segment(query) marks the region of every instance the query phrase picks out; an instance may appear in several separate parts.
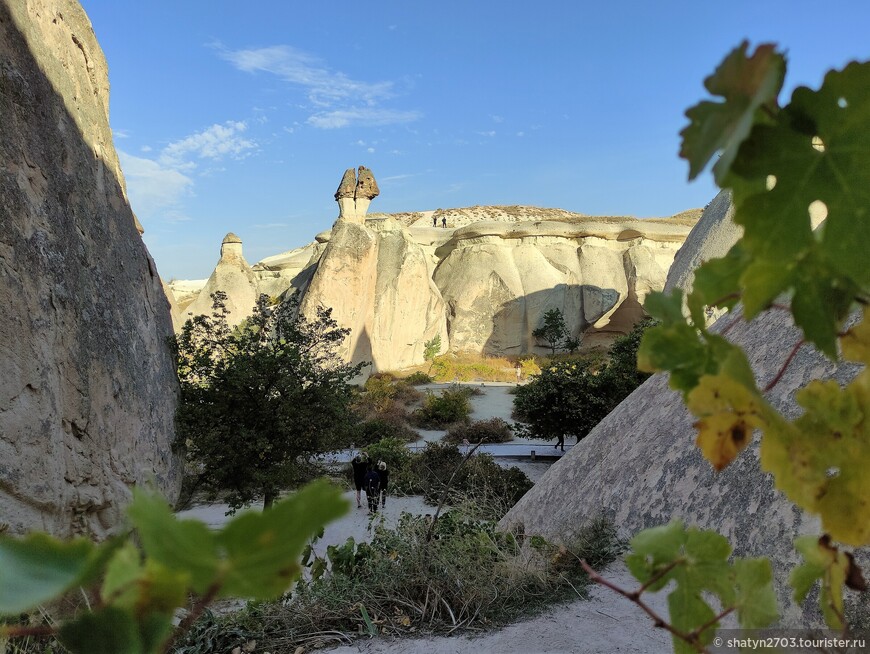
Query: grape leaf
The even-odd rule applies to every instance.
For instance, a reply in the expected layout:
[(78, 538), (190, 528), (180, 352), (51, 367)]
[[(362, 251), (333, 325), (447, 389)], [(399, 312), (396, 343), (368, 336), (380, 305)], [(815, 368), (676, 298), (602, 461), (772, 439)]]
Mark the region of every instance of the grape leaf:
[(138, 531), (145, 551), (149, 557), (173, 570), (190, 574), (192, 587), (198, 594), (204, 594), (216, 580), (218, 573), (218, 559), (215, 537), (203, 522), (192, 520), (179, 520), (174, 516), (165, 500), (155, 494), (147, 493), (135, 490), (134, 499), (128, 510), (131, 521)]
[(870, 544), (870, 475), (866, 474), (870, 466), (870, 423), (864, 410), (870, 405), (870, 373), (865, 369), (844, 389), (834, 380), (825, 382), (815, 381), (797, 393), (796, 399), (806, 412), (793, 422), (779, 421), (770, 424), (765, 432), (760, 451), (762, 468), (774, 475), (776, 486), (801, 508), (819, 515), (825, 531), (839, 541), (856, 546)]
[(839, 630), (843, 628), (843, 589), (849, 567), (849, 559), (844, 553), (831, 546), (828, 537), (801, 536), (795, 540), (795, 546), (805, 561), (792, 571), (790, 582), (794, 590), (794, 600), (799, 603), (803, 602), (816, 581), (821, 581), (820, 604), (826, 622), (831, 629)]
[(776, 596), (773, 586), (773, 574), (770, 561), (762, 558), (736, 560), (734, 564), (735, 582), (737, 593), (736, 601), (738, 620), (743, 629), (754, 629), (766, 627), (779, 618)]
[(35, 533), (19, 539), (0, 538), (0, 615), (9, 615), (23, 612), (56, 597), (65, 591), (77, 585), (88, 572), (96, 549), (90, 541), (83, 539), (64, 542), (41, 533)]
[(717, 471), (724, 469), (751, 441), (753, 430), (765, 426), (765, 405), (758, 393), (737, 382), (732, 376), (721, 374), (719, 375), (707, 375), (701, 378), (698, 385), (688, 394), (687, 405), (691, 412), (700, 419), (694, 424), (699, 433), (696, 442), (704, 456)]
[(705, 80), (704, 85), (712, 95), (724, 98), (724, 102), (703, 101), (685, 112), (691, 123), (680, 133), (683, 139), (680, 156), (688, 160), (690, 166), (689, 179), (694, 179), (704, 168), (717, 151), (723, 152), (713, 169), (716, 181), (721, 184), (736, 154), (741, 142), (747, 137), (754, 122), (760, 119), (760, 108), (775, 109), (777, 97), (782, 86), (785, 72), (785, 61), (783, 56), (776, 52), (773, 45), (765, 44), (758, 46), (752, 56), (747, 57), (748, 42), (744, 42), (727, 56), (713, 74)]
[(238, 596), (259, 599), (270, 599), (284, 592), (300, 571), (299, 560), (306, 544), (329, 522), (347, 512), (348, 505), (337, 488), (323, 480), (308, 485), (263, 513), (247, 512), (235, 517), (217, 537), (226, 551), (228, 559), (224, 586), (221, 591), (222, 596)]
[[(866, 128), (870, 115), (870, 63), (852, 63), (841, 71), (829, 72), (818, 92), (802, 87), (795, 90), (790, 104), (783, 108), (773, 121), (755, 125), (739, 151), (724, 183), (733, 189), (736, 222), (744, 227), (742, 246), (753, 261), (740, 278), (747, 299), (746, 314), (750, 318), (783, 290), (792, 289), (794, 318), (809, 340), (832, 359), (836, 357), (835, 338), (854, 296), (870, 287), (870, 268), (866, 264), (866, 248), (870, 238), (870, 186), (866, 182), (866, 170), (870, 169), (870, 134)], [(827, 218), (814, 234), (810, 209), (818, 206)]]

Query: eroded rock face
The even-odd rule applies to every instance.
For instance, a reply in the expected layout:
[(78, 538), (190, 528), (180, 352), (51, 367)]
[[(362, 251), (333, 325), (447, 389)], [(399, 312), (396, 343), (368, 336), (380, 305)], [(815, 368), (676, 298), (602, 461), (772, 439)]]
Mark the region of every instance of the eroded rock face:
[(227, 294), (225, 304), (228, 312), (227, 320), (230, 325), (235, 326), (250, 315), (258, 297), (258, 281), (251, 267), (243, 256), (243, 246), (241, 238), (230, 232), (223, 240), (221, 247), (221, 257), (205, 285), (196, 298), (185, 310), (185, 319), (190, 315), (209, 315), (213, 312), (211, 294), (221, 290)]
[(443, 300), (431, 277), (428, 260), (422, 248), (411, 240), (406, 230), (391, 220), (387, 219), (362, 225), (343, 220), (337, 221), (302, 302), (301, 309), (306, 315), (313, 316), (317, 306), (333, 307), (333, 317), (342, 325), (351, 329), (350, 337), (344, 343), (344, 357), (354, 363), (365, 361), (372, 362), (374, 370), (393, 370), (423, 363), (424, 342), (439, 334), (445, 343), (447, 338)]
[(1, 0), (0, 5), (0, 278), (0, 519), (16, 533), (39, 528), (59, 535), (86, 534), (102, 537), (120, 523), (132, 486), (152, 482), (172, 500), (180, 486), (180, 467), (171, 452), (177, 389), (168, 339), (172, 332), (168, 304), (155, 268), (138, 232), (126, 196), (108, 121), (108, 81), (105, 60), (83, 9), (73, 0)]
[[(601, 514), (611, 517), (625, 536), (676, 518), (726, 535), (739, 555), (770, 556), (774, 565), (785, 624), (804, 626), (815, 618), (792, 603), (786, 581), (790, 570), (799, 560), (791, 545), (795, 535), (820, 532), (817, 520), (800, 512), (773, 487), (772, 478), (759, 469), (757, 442), (721, 473), (716, 473), (695, 446), (694, 418), (687, 411), (678, 393), (669, 390), (666, 374), (656, 374), (630, 395), (566, 456), (556, 463), (504, 518), (502, 525), (521, 525), (529, 533), (537, 533), (559, 540), (567, 540), (590, 519)], [(744, 348), (762, 388), (774, 377), (800, 336), (787, 312), (773, 310), (747, 323), (738, 310), (720, 319), (712, 328)], [(688, 238), (668, 279), (669, 285), (684, 287), (691, 283), (694, 267), (709, 258), (724, 254), (739, 236), (730, 222), (729, 198), (720, 194)], [(851, 380), (859, 369), (853, 365), (836, 366), (805, 344), (767, 398), (778, 410), (793, 418), (801, 412), (794, 399), (796, 391), (814, 378), (833, 378), (842, 384)]]

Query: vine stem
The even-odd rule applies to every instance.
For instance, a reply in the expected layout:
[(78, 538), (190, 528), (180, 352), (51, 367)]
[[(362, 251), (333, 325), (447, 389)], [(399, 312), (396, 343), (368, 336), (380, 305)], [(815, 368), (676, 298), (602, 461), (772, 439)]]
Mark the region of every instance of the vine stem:
[(483, 443), (482, 439), (477, 443), (467, 452), (462, 460), (454, 470), (443, 490), (435, 513), (427, 531), (426, 538), (427, 543), (431, 541), (435, 526), (445, 503), (446, 503), (448, 493), (457, 474), (463, 466)]
[(52, 636), (57, 634), (57, 628), (48, 625), (28, 626), (4, 625), (0, 629), (0, 633), (8, 637), (12, 637), (47, 636)]
[(176, 637), (181, 634), (186, 633), (201, 615), (205, 609), (216, 597), (222, 586), (222, 579), (215, 582), (208, 588), (206, 592), (194, 605), (188, 614), (180, 623), (170, 638), (165, 642), (162, 650), (164, 654), (168, 654), (173, 643)]
[(774, 377), (765, 387), (762, 392), (766, 393), (776, 386), (782, 377), (800, 348), (806, 341), (801, 337), (794, 346), (777, 373)]
[(617, 586), (600, 575), (589, 566), (585, 560), (580, 559), (580, 565), (590, 578), (595, 582), (606, 587), (636, 604), (652, 619), (655, 627), (663, 628), (679, 639), (684, 641), (692, 647), (700, 654), (708, 654), (708, 650), (701, 645), (698, 639), (698, 635), (694, 633), (685, 633), (675, 628), (657, 613), (639, 597), (643, 589), (661, 578), (679, 562), (674, 562), (664, 571), (659, 574), (640, 588), (634, 591), (627, 591)]

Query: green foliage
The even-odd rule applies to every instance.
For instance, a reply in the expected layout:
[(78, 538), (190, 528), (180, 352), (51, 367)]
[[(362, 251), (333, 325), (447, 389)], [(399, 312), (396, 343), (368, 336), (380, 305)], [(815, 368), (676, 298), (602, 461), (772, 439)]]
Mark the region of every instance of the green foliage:
[(515, 380), (514, 362), (502, 357), (494, 357), (468, 352), (443, 354), (435, 358), (429, 372), (435, 380), (445, 382), (492, 381), (510, 382)]
[(467, 421), (471, 411), (469, 398), (473, 393), (472, 389), (456, 386), (444, 390), (439, 394), (427, 393), (422, 407), (416, 410), (413, 415), (418, 426), (430, 429), (439, 428), (456, 423)]
[[(648, 529), (637, 534), (630, 542), (630, 551), (625, 559), (627, 567), (646, 591), (657, 592), (675, 582), (667, 597), (671, 626), (687, 637), (673, 636), (674, 652), (689, 654), (711, 643), (723, 616), (734, 611), (742, 628), (753, 629), (767, 626), (777, 619), (778, 615), (770, 565), (766, 559), (737, 559), (731, 563), (731, 546), (725, 538), (714, 532), (685, 527), (679, 520), (665, 526)], [(715, 597), (722, 607), (717, 611), (710, 604), (707, 595)]]
[(371, 544), (351, 541), (329, 548), (325, 563), (310, 562), (322, 572), (312, 584), (299, 588), (285, 603), (265, 605), (260, 612), (265, 633), (257, 646), (267, 651), (279, 651), (279, 644), (294, 643), (306, 633), (369, 631), (366, 616), (379, 633), (396, 635), (454, 631), (458, 625), (474, 630), (505, 623), (539, 611), (554, 603), (584, 594), (588, 583), (577, 562), (577, 557), (594, 559), (604, 566), (613, 559), (615, 552), (613, 526), (581, 530), (576, 542), (562, 549), (543, 542), (538, 552), (522, 553), (518, 537), (500, 532), (495, 523), (471, 519), (460, 511), (450, 511), (438, 519), (432, 540), (427, 539), (431, 517), (403, 515), (395, 529), (376, 527)]
[(514, 403), (514, 416), (526, 424), (519, 427), (519, 432), (529, 437), (545, 439), (573, 436), (580, 440), (649, 375), (636, 371), (635, 358), (642, 334), (652, 323), (647, 320), (637, 324), (629, 334), (616, 340), (611, 348), (609, 362), (597, 364), (588, 359), (557, 361), (546, 366), (527, 383), (516, 388)]
[(513, 433), (509, 424), (500, 418), (492, 418), (487, 420), (477, 421), (467, 424), (460, 424), (452, 427), (443, 438), (444, 442), (456, 445), (464, 443), (504, 443), (513, 439)]
[(435, 358), (439, 355), (442, 347), (441, 335), (440, 333), (424, 343), (424, 360), (430, 362), (430, 371)]
[(299, 313), (297, 297), (272, 308), (266, 295), (261, 295), (248, 321), (233, 330), (228, 325), (223, 292), (213, 294), (214, 310), (211, 316), (197, 316), (187, 321), (177, 340), (177, 357), (181, 396), (177, 414), (178, 436), (190, 462), (198, 469), (201, 486), (213, 497), (222, 492), (233, 510), (262, 497), (267, 507), (280, 490), (303, 478), (309, 460), (315, 455), (350, 443), (352, 388), (347, 384), (363, 367), (345, 365), (335, 351), (350, 331), (338, 327), (329, 309), (318, 308), (316, 320), (308, 320)]
[(428, 384), (433, 382), (433, 378), (428, 375), (428, 374), (421, 371), (416, 371), (403, 380), (411, 385), (416, 386), (421, 385)]
[[(347, 504), (338, 490), (324, 481), (307, 486), (263, 514), (242, 513), (217, 532), (211, 532), (202, 522), (176, 519), (164, 499), (136, 490), (129, 511), (130, 524), (135, 531), (97, 545), (83, 539), (65, 543), (40, 533), (20, 539), (0, 536), (0, 614), (15, 615), (57, 598), (80, 586), (95, 588), (96, 605), (50, 631), (71, 654), (116, 653), (150, 654), (165, 651), (173, 635), (172, 620), (177, 609), (186, 605), (191, 594), (195, 599), (190, 613), (195, 619), (213, 599), (230, 596), (266, 600), (282, 594), (301, 572), (298, 561), (305, 545), (329, 522), (347, 511)], [(29, 630), (13, 623), (0, 624), (0, 637), (26, 635)]]
[[(867, 306), (870, 295), (870, 270), (865, 262), (870, 239), (870, 189), (865, 180), (870, 161), (870, 63), (851, 63), (842, 70), (828, 72), (819, 91), (798, 87), (785, 107), (777, 103), (786, 59), (767, 44), (748, 57), (745, 43), (731, 53), (705, 85), (724, 102), (704, 102), (687, 112), (691, 122), (684, 132), (682, 155), (689, 160), (691, 177), (704, 168), (718, 149), (723, 152), (714, 169), (717, 182), (732, 190), (736, 223), (743, 227), (743, 236), (725, 257), (708, 262), (696, 271), (694, 286), (685, 303), (690, 316), (683, 317), (683, 296), (652, 294), (645, 309), (663, 323), (646, 334), (637, 359), (642, 370), (670, 372), (670, 386), (682, 392), (689, 410), (697, 417), (698, 447), (716, 469), (723, 469), (747, 446), (754, 430), (761, 430), (760, 463), (773, 476), (777, 488), (799, 507), (819, 517), (826, 535), (801, 537), (795, 543), (804, 560), (790, 578), (798, 602), (819, 582), (822, 613), (831, 628), (844, 628), (843, 587), (867, 590), (856, 564), (834, 541), (856, 547), (870, 545), (870, 484), (866, 472), (870, 466), (870, 371), (870, 323)], [(767, 403), (742, 350), (706, 328), (706, 307), (731, 309), (740, 301), (747, 320), (770, 307), (781, 296), (791, 303), (774, 309), (790, 311), (804, 338), (833, 360), (841, 356), (865, 366), (849, 385), (813, 380), (795, 396), (804, 412), (791, 421)], [(759, 570), (760, 564), (746, 564), (735, 580), (739, 600), (740, 585), (756, 583), (769, 572)], [(846, 316), (863, 304), (862, 321), (846, 330)], [(694, 620), (701, 613), (695, 604), (679, 607)], [(825, 222), (814, 230), (813, 215)], [(668, 538), (659, 533), (659, 547)], [(746, 592), (760, 598), (758, 589)]]
[(532, 331), (533, 337), (546, 343), (546, 346), (550, 348), (554, 355), (557, 349), (563, 349), (573, 352), (579, 347), (581, 341), (572, 337), (566, 325), (562, 311), (555, 308), (549, 310), (544, 313), (541, 326)]

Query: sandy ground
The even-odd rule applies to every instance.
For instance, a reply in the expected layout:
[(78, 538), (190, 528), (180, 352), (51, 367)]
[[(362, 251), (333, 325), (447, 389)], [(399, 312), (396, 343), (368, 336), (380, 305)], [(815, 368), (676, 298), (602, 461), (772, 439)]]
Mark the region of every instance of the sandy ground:
[[(412, 639), (362, 638), (354, 643), (327, 650), (332, 654), (458, 654), (462, 653), (487, 654), (605, 654), (609, 653), (656, 654), (673, 651), (667, 632), (654, 628), (651, 621), (638, 607), (606, 588), (594, 586), (589, 600), (580, 600), (552, 607), (548, 613), (476, 637), (458, 636)], [(383, 521), (386, 526), (395, 525), (402, 512), (417, 514), (434, 513), (435, 508), (425, 504), (420, 497), (389, 497), (385, 508), (370, 516), (362, 496), (363, 508), (356, 508), (355, 492), (349, 490), (345, 495), (351, 506), (349, 514), (326, 527), (323, 537), (314, 547), (322, 555), (329, 544), (343, 544), (350, 537), (362, 542), (370, 539), (375, 521)], [(489, 446), (500, 465), (520, 467), (535, 482), (553, 462), (542, 460), (531, 461), (528, 456), (531, 448), (542, 454), (553, 454), (552, 443), (518, 439), (511, 443)], [(472, 397), (473, 419), (478, 420), (499, 417), (509, 421), (513, 397), (508, 384), (485, 384), (484, 395)], [(215, 529), (228, 522), (225, 504), (209, 504), (194, 507), (178, 514), (182, 518), (196, 517)], [(637, 586), (622, 564), (617, 562), (604, 575), (623, 588), (631, 589)], [(654, 609), (666, 615), (666, 597), (658, 595), (645, 598)], [(444, 431), (421, 431), (423, 442), (438, 440)], [(339, 453), (336, 460), (350, 460), (351, 453)], [(447, 385), (434, 384), (424, 387), (435, 391)]]

